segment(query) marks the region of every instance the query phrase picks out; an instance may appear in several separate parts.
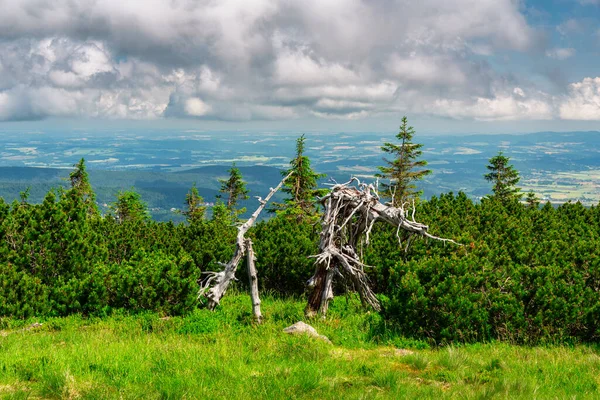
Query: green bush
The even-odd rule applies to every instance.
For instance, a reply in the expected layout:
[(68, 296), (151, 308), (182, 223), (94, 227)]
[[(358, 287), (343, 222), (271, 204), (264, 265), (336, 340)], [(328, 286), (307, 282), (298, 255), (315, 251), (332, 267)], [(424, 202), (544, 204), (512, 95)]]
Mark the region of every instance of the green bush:
[[(292, 295), (302, 294), (305, 289), (305, 283), (310, 277), (314, 270), (314, 259), (309, 257), (318, 253), (318, 228), (308, 223), (300, 223), (295, 219), (282, 215), (260, 223), (252, 230), (251, 235), (257, 259), (256, 264), (258, 274), (259, 284), (263, 290), (270, 290), (281, 294)], [(241, 274), (246, 275), (245, 269)]]
[(168, 256), (160, 252), (150, 253), (139, 251), (130, 260), (122, 264), (116, 264), (111, 267), (110, 276), (108, 280), (109, 305), (114, 308), (121, 308), (135, 312), (154, 311), (168, 315), (179, 315), (189, 311), (195, 307), (198, 287), (196, 283), (197, 270), (190, 256), (186, 252), (181, 252), (178, 257)]
[(422, 205), (419, 214), (426, 220), (437, 221), (449, 231), (443, 236), (459, 237), (464, 247), (446, 246), (430, 242), (429, 246), (416, 245), (390, 268), (379, 272), (379, 276), (387, 276), (387, 298), (384, 304), (384, 314), (403, 334), (417, 338), (425, 338), (434, 343), (487, 341), (497, 339), (520, 343), (598, 341), (599, 336), (600, 270), (600, 233), (597, 206), (587, 209), (579, 204), (566, 204), (556, 209), (546, 206), (539, 210), (529, 209), (516, 202), (503, 206), (488, 199), (479, 204), (471, 203), (460, 196), (442, 196)]
[(48, 309), (48, 299), (47, 288), (38, 280), (21, 271), (17, 271), (13, 265), (9, 264), (0, 263), (0, 316), (6, 317), (25, 318), (46, 313)]

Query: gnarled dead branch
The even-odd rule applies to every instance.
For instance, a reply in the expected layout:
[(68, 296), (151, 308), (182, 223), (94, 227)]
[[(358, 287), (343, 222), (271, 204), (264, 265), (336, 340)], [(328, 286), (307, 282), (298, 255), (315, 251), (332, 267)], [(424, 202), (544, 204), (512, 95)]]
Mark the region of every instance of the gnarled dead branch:
[[(239, 263), (247, 251), (245, 234), (255, 222), (259, 215), (273, 195), (280, 189), (286, 180), (290, 177), (291, 172), (279, 183), (277, 187), (271, 189), (269, 193), (264, 200), (257, 196), (260, 205), (247, 221), (238, 227), (238, 233), (236, 239), (236, 247), (233, 258), (226, 264), (219, 264), (224, 267), (222, 271), (216, 272), (206, 272), (207, 277), (202, 283), (199, 292), (198, 297), (205, 296), (208, 300), (207, 307), (212, 310), (219, 304), (231, 281), (236, 279), (235, 274)], [(252, 278), (250, 283), (252, 288), (253, 283)]]
[(452, 240), (442, 238), (429, 234), (427, 225), (415, 221), (415, 205), (412, 203), (412, 211), (406, 203), (399, 207), (394, 207), (388, 204), (382, 204), (374, 186), (361, 183), (356, 177), (348, 182), (333, 185), (329, 193), (319, 200), (325, 209), (321, 220), (322, 228), (320, 235), (319, 254), (315, 256), (316, 271), (307, 283), (311, 292), (305, 312), (309, 318), (319, 313), (325, 317), (329, 302), (333, 297), (333, 278), (338, 274), (352, 283), (359, 294), (363, 303), (377, 310), (381, 309), (380, 304), (370, 287), (364, 271), (366, 266), (361, 261), (356, 251), (359, 241), (363, 240), (368, 244), (371, 230), (376, 221), (384, 221), (398, 228), (397, 236), (400, 241), (399, 231), (403, 230), (416, 235), (461, 245)]

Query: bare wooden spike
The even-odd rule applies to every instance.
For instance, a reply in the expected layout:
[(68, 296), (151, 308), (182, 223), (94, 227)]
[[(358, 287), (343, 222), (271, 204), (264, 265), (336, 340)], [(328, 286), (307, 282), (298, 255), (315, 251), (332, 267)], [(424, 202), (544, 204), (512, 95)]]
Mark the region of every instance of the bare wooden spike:
[[(352, 282), (359, 294), (364, 305), (368, 305), (376, 310), (380, 310), (380, 304), (370, 287), (364, 270), (367, 266), (360, 261), (356, 249), (363, 235), (367, 245), (374, 222), (383, 221), (397, 227), (397, 235), (400, 239), (399, 231), (403, 230), (424, 237), (460, 245), (454, 241), (429, 234), (427, 225), (415, 221), (416, 208), (413, 201), (411, 214), (409, 216), (410, 204), (406, 203), (398, 207), (391, 206), (394, 202), (383, 204), (379, 201), (377, 190), (373, 185), (361, 184), (358, 179), (352, 178), (349, 182), (333, 185), (328, 194), (319, 200), (325, 209), (321, 220), (322, 230), (320, 235), (319, 254), (315, 256), (315, 272), (308, 282), (310, 292), (305, 313), (307, 317), (313, 317), (319, 313), (324, 316), (327, 311), (329, 301), (333, 298), (332, 283), (335, 275), (340, 275), (347, 280)], [(410, 244), (408, 239), (406, 247)]]
[(258, 283), (257, 273), (255, 265), (255, 260), (256, 260), (252, 245), (252, 241), (250, 239), (246, 239), (247, 264), (249, 281), (250, 289), (250, 294), (252, 302), (252, 308), (254, 317), (257, 323), (262, 323), (262, 316), (260, 307), (261, 303), (259, 296)]
[(233, 258), (229, 262), (224, 265), (224, 269), (219, 272), (207, 272), (208, 278), (204, 281), (199, 290), (198, 297), (205, 296), (208, 300), (207, 306), (210, 310), (214, 310), (218, 306), (228, 287), (232, 280), (235, 280), (235, 273), (240, 262), (246, 252), (245, 234), (255, 222), (259, 215), (273, 195), (282, 187), (284, 183), (293, 173), (289, 173), (275, 188), (272, 188), (264, 200), (259, 198), (259, 206), (249, 219), (238, 228), (238, 233), (236, 239), (236, 247)]

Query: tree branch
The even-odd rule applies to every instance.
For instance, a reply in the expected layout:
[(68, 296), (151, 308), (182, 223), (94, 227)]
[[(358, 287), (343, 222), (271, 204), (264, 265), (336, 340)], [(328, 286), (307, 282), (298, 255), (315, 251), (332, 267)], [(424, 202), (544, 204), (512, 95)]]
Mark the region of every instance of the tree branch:
[(225, 266), (221, 272), (207, 272), (208, 278), (202, 283), (197, 297), (205, 296), (208, 300), (207, 307), (212, 310), (219, 304), (231, 281), (235, 279), (235, 273), (240, 262), (246, 252), (245, 235), (254, 223), (268, 202), (277, 191), (282, 187), (284, 183), (291, 175), (290, 172), (275, 188), (271, 188), (269, 193), (264, 200), (259, 198), (260, 205), (248, 220), (238, 227), (238, 231), (236, 239), (236, 247), (233, 258), (226, 264), (220, 264)]

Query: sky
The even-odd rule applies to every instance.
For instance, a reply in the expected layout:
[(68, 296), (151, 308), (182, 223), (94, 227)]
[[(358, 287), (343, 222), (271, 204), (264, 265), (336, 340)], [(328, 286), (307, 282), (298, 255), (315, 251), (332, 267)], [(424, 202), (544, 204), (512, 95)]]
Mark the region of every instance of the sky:
[(600, 130), (600, 0), (240, 0), (0, 0), (0, 130), (43, 127), (178, 128), (249, 130), (333, 130), (366, 131), (395, 129), (404, 114), (418, 131), (430, 133), (507, 133), (541, 131)]

